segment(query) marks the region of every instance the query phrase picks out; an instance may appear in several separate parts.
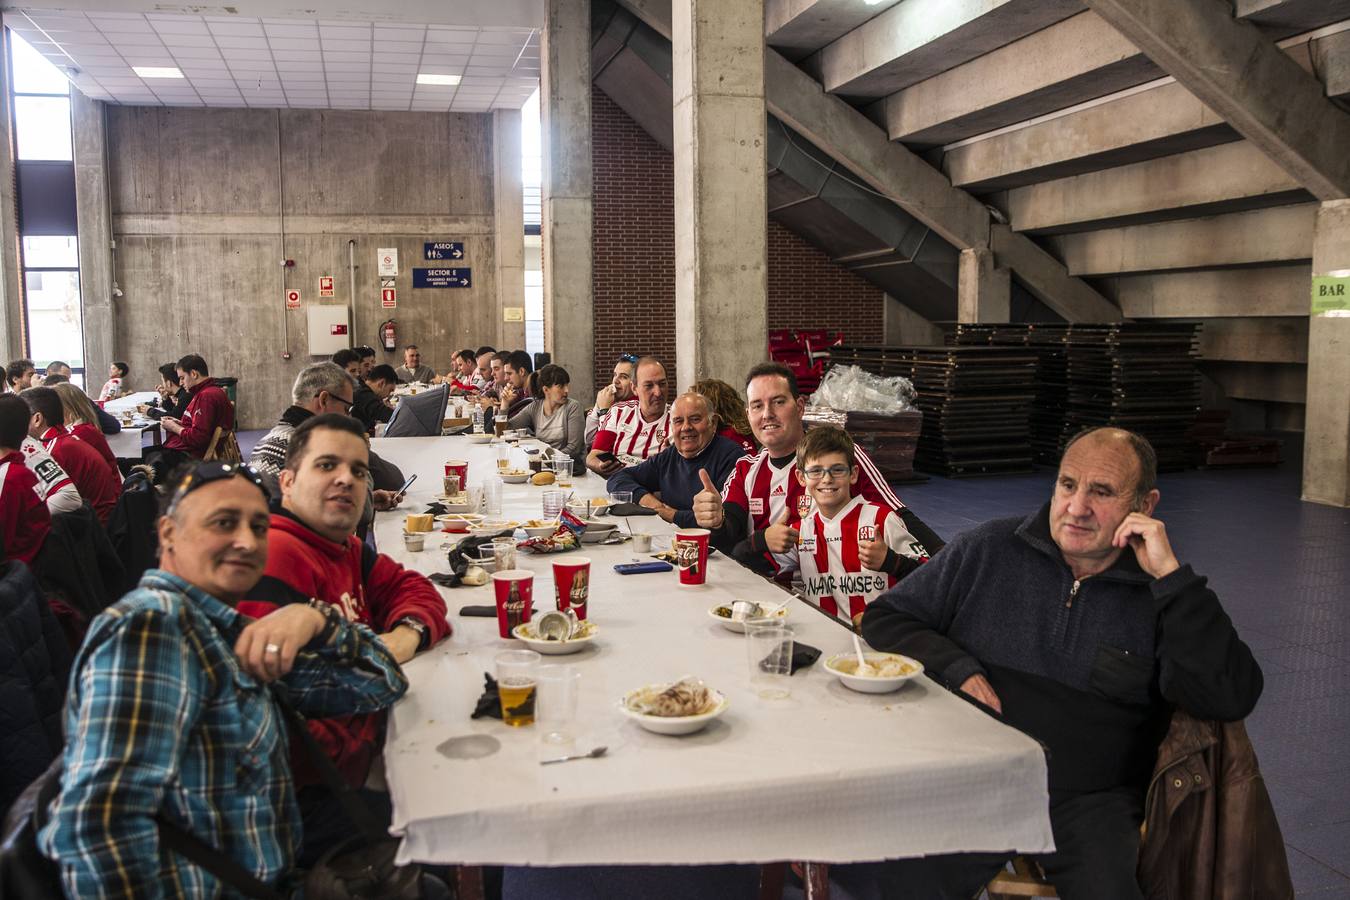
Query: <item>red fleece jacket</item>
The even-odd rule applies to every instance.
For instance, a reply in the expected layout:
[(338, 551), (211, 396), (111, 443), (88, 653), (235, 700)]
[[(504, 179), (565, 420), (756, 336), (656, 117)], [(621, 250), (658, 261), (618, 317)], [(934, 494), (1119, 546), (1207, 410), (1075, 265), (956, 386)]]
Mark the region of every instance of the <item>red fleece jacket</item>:
[(164, 441), (164, 447), (185, 452), (199, 458), (204, 456), (217, 426), (229, 430), (234, 426), (234, 410), (224, 390), (216, 386), (214, 379), (208, 377), (189, 390), (189, 402), (180, 419), (184, 429), (178, 434), (168, 435)]
[[(319, 535), (284, 511), (272, 514), (268, 545), (268, 559), (263, 578), (237, 610), (257, 619), (288, 603), (306, 603), (311, 597), (336, 606), (348, 620), (364, 624), (378, 634), (388, 632), (404, 617), (413, 617), (427, 626), (427, 647), (450, 635), (446, 604), (435, 586), (425, 577), (368, 548), (353, 535), (339, 545)], [(309, 728), (346, 779), (356, 787), (365, 782), (370, 764), (382, 741), (384, 717), (383, 713), (310, 720)], [(321, 782), (301, 746), (293, 746), (292, 764), (299, 787)]]

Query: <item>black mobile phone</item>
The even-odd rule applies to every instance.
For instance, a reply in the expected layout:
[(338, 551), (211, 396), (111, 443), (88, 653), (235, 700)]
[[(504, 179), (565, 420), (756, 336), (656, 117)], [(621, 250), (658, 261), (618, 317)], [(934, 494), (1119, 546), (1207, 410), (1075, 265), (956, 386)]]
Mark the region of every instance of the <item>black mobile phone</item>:
[(668, 562), (658, 561), (622, 564), (617, 564), (613, 567), (616, 573), (624, 575), (671, 571), (673, 567)]
[(410, 485), (416, 480), (418, 476), (416, 473), (410, 475), (396, 493), (396, 496), (405, 494)]
[(616, 455), (608, 451), (597, 451), (597, 458), (606, 463), (613, 462), (618, 462), (620, 461)]

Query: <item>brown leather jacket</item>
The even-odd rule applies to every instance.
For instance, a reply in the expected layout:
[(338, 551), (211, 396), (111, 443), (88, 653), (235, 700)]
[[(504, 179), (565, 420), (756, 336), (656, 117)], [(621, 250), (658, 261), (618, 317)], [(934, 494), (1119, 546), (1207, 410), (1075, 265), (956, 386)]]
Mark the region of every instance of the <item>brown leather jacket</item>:
[(1242, 722), (1199, 721), (1177, 709), (1161, 746), (1147, 795), (1137, 877), (1146, 897), (1170, 900), (1280, 900), (1294, 896), (1283, 839), (1269, 795), (1259, 771), (1256, 756)]

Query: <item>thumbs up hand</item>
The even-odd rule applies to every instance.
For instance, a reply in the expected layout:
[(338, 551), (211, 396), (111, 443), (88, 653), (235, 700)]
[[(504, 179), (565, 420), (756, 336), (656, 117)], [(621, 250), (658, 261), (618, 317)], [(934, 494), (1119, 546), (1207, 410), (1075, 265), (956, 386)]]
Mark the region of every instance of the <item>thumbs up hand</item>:
[(858, 540), (859, 560), (863, 568), (874, 571), (881, 571), (886, 559), (888, 545), (882, 540)]
[(699, 473), (703, 488), (693, 499), (692, 507), (697, 524), (701, 527), (712, 529), (718, 528), (723, 524), (725, 513), (719, 492), (705, 469), (700, 469)]
[(772, 553), (786, 553), (796, 547), (799, 537), (799, 530), (788, 525), (791, 517), (791, 509), (787, 508), (779, 518), (764, 531), (766, 545)]

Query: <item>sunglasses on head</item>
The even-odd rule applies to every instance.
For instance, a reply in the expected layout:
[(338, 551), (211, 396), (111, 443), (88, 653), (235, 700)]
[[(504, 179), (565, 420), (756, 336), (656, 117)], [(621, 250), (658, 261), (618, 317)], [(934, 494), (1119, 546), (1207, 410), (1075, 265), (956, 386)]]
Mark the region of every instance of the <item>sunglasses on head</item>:
[(203, 462), (186, 475), (175, 490), (170, 500), (165, 515), (172, 515), (176, 508), (187, 495), (206, 484), (235, 477), (242, 477), (254, 485), (263, 493), (265, 500), (269, 498), (269, 493), (259, 473), (248, 464), (217, 461)]
[(636, 365), (639, 359), (636, 355), (626, 353), (620, 355), (619, 360), (625, 362)]

